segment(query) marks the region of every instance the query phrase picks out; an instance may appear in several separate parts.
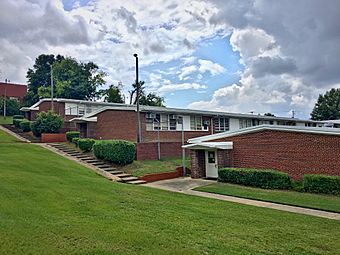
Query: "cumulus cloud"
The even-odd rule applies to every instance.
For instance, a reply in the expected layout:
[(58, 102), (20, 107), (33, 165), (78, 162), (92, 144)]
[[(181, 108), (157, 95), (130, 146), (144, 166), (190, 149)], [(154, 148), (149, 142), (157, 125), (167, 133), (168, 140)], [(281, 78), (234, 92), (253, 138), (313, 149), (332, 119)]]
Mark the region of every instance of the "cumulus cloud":
[(212, 74), (210, 75), (215, 75), (223, 73), (225, 70), (226, 69), (217, 63), (213, 63), (212, 61), (208, 60), (199, 59), (198, 61), (200, 65), (199, 69), (197, 70), (202, 73), (209, 72)]
[(206, 87), (206, 86), (201, 84), (195, 83), (181, 83), (177, 84), (167, 84), (162, 86), (158, 89), (158, 93), (161, 95), (165, 95), (166, 93), (178, 91), (183, 90), (196, 90), (205, 89)]

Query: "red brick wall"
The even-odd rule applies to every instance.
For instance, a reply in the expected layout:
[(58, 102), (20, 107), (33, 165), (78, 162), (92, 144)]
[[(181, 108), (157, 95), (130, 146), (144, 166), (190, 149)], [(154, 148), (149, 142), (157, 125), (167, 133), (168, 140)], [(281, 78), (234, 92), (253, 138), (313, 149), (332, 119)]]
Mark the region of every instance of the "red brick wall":
[[(152, 142), (150, 143), (140, 143), (136, 145), (137, 156), (137, 160), (154, 160), (158, 159), (158, 146), (157, 142)], [(182, 146), (181, 142), (161, 142), (160, 145), (160, 152), (161, 158), (178, 158), (182, 157)], [(186, 155), (190, 155), (188, 151), (186, 151)]]
[(26, 97), (27, 91), (27, 86), (25, 85), (9, 83), (6, 83), (0, 82), (0, 97), (1, 97), (5, 96), (5, 89), (6, 91), (6, 96), (8, 97), (14, 97), (19, 99), (22, 100), (25, 95)]
[(102, 140), (111, 139), (119, 139), (128, 140), (133, 142), (137, 142), (137, 135), (136, 131), (137, 129), (136, 112), (132, 111), (105, 111), (97, 114), (96, 137), (98, 139), (104, 139)]
[(45, 143), (58, 142), (65, 142), (67, 141), (66, 136), (66, 134), (65, 133), (53, 134), (47, 134), (43, 133), (41, 136), (41, 142)]
[(231, 150), (231, 165), (234, 167), (246, 167), (263, 169), (268, 168), (274, 169), (288, 173), (292, 177), (296, 179), (300, 178), (305, 174), (313, 174), (320, 173), (330, 175), (340, 175), (340, 137), (338, 136), (290, 132), (276, 131), (262, 131), (254, 133), (242, 135), (223, 139), (215, 140), (216, 141), (233, 141), (233, 150)]
[(140, 177), (140, 179), (145, 181), (148, 182), (153, 182), (161, 180), (171, 179), (176, 178), (183, 176), (183, 169), (182, 167), (178, 167), (177, 166), (176, 171), (170, 172), (157, 173), (144, 175), (145, 176)]
[(191, 177), (194, 178), (202, 178), (206, 176), (205, 165), (205, 150), (192, 150), (190, 154), (191, 158)]

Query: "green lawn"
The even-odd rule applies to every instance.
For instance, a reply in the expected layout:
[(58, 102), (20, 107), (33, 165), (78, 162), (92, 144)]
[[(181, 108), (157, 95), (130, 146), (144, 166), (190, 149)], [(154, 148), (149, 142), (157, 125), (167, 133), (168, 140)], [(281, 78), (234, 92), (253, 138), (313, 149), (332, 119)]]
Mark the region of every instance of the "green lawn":
[(144, 187), (111, 182), (84, 167), (42, 148), (37, 145), (21, 143), (0, 144), (0, 254), (300, 254), (340, 254), (340, 221), (331, 220), (227, 202), (175, 193)]
[(340, 212), (340, 196), (335, 196), (314, 194), (291, 191), (275, 190), (270, 190), (243, 186), (225, 183), (218, 183), (200, 187), (195, 189), (195, 190), (239, 197), (271, 202), (274, 202), (283, 204), (300, 206), (304, 207), (324, 210), (336, 212)]
[(9, 143), (18, 142), (19, 140), (14, 137), (7, 134), (7, 133), (0, 129), (0, 143)]
[(7, 116), (5, 119), (4, 116), (0, 116), (0, 125), (5, 124), (12, 124), (13, 122), (13, 117), (11, 116)]
[[(176, 159), (178, 158), (174, 159), (171, 159), (153, 160), (135, 161), (131, 164), (123, 167), (121, 168), (122, 170), (135, 176), (142, 176), (147, 174), (156, 173), (167, 172), (171, 172), (175, 171), (177, 166), (182, 166), (182, 159)], [(190, 159), (186, 159), (186, 167), (189, 167), (190, 163)]]

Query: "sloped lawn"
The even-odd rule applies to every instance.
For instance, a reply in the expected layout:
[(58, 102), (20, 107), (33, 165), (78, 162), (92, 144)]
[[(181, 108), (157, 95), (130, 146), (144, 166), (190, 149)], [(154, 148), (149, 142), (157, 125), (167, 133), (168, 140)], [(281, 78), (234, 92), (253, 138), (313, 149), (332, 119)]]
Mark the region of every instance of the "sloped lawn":
[(340, 212), (340, 196), (323, 195), (291, 191), (278, 190), (264, 189), (249, 187), (225, 183), (216, 183), (196, 188), (195, 190), (224, 195), (228, 195), (233, 196), (258, 200), (279, 203), (283, 204), (299, 206), (303, 207), (324, 210), (334, 212)]
[(13, 117), (11, 116), (7, 116), (5, 119), (4, 116), (0, 116), (0, 125), (5, 124), (12, 124), (13, 122)]
[(174, 193), (138, 186), (110, 182), (84, 167), (42, 148), (37, 145), (18, 143), (7, 144), (1, 143), (0, 148), (0, 254), (300, 254), (339, 254), (340, 246), (340, 222), (336, 221), (232, 203)]

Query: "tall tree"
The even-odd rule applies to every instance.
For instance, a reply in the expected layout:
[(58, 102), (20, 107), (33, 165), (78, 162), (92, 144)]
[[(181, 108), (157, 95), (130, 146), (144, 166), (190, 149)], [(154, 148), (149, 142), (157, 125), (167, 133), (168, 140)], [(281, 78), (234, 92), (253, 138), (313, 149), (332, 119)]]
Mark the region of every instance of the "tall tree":
[(60, 55), (55, 56), (52, 54), (49, 55), (43, 54), (37, 57), (33, 66), (33, 68), (29, 68), (26, 76), (28, 80), (28, 91), (27, 95), (24, 100), (26, 105), (31, 105), (39, 100), (38, 91), (40, 87), (47, 88), (51, 86), (51, 67), (55, 62), (59, 62), (65, 58)]
[(103, 96), (104, 96), (104, 100), (105, 102), (118, 103), (124, 103), (124, 99), (119, 86), (110, 85), (110, 87), (109, 88), (105, 90), (101, 90), (102, 97)]
[[(142, 105), (153, 106), (157, 106), (164, 107), (164, 98), (156, 95), (155, 93), (150, 93), (146, 94), (145, 91), (145, 83), (144, 81), (140, 81), (139, 83), (140, 87), (140, 104)], [(132, 90), (129, 91), (130, 97), (130, 104), (136, 104), (137, 102), (137, 87), (135, 82), (133, 85), (132, 83)]]
[(328, 91), (323, 95), (320, 94), (317, 101), (311, 114), (311, 118), (314, 120), (329, 120), (340, 119), (340, 91), (339, 87), (338, 89), (333, 88), (329, 91)]

